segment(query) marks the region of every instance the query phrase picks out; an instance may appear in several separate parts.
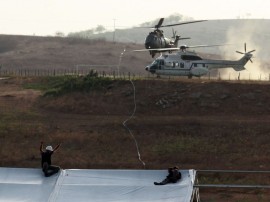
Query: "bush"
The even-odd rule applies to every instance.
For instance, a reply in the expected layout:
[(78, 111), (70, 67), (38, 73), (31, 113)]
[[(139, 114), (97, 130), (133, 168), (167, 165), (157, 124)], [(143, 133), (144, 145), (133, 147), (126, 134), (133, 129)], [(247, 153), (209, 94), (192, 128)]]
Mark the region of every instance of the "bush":
[(55, 82), (56, 85), (53, 86), (45, 92), (44, 96), (55, 96), (73, 92), (89, 92), (92, 90), (99, 90), (107, 88), (113, 81), (110, 78), (98, 77), (98, 73), (92, 70), (89, 74), (83, 77), (73, 76), (65, 76), (64, 79), (60, 79), (58, 80), (63, 82)]

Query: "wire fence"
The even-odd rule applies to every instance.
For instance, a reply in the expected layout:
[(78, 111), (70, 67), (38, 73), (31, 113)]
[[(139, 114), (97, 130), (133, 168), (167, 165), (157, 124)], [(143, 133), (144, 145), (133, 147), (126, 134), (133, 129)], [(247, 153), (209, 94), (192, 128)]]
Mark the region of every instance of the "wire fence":
[[(12, 69), (0, 70), (0, 77), (16, 76), (17, 77), (38, 77), (57, 76), (66, 76), (70, 75), (79, 76), (84, 76), (90, 73), (93, 69), (89, 70), (81, 69), (79, 70), (76, 68), (72, 69), (52, 69), (48, 70), (40, 69)], [(93, 71), (97, 72), (99, 77), (108, 77), (116, 79), (118, 78), (125, 79), (143, 78), (147, 78), (151, 77), (154, 78), (154, 75), (150, 74), (144, 74), (128, 72), (108, 71)]]
[[(59, 76), (71, 75), (80, 76), (84, 76), (88, 74), (92, 71), (98, 72), (99, 77), (109, 77), (115, 79), (153, 79), (157, 78), (157, 75), (149, 73), (144, 73), (124, 72), (120, 72), (116, 70), (110, 71), (111, 70), (98, 71), (91, 69), (82, 69), (75, 68), (71, 69), (0, 69), (0, 77), (7, 77), (11, 76), (20, 77), (36, 77)], [(217, 72), (211, 73), (210, 71), (207, 75), (200, 77), (192, 77), (192, 79), (213, 80), (235, 81), (239, 80), (244, 81), (270, 81), (270, 74), (262, 73), (253, 74), (249, 73), (235, 72), (223, 74)], [(161, 76), (161, 78), (171, 80), (175, 80), (179, 79), (188, 78), (185, 76)]]

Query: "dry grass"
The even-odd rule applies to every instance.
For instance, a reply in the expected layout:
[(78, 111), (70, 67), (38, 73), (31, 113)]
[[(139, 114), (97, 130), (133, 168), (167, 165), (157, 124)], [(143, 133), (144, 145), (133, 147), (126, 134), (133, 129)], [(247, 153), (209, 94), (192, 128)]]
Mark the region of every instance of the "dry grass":
[[(135, 80), (137, 109), (133, 120), (127, 122), (138, 142), (142, 159), (146, 164), (146, 169), (164, 169), (172, 165), (178, 165), (183, 169), (230, 169), (253, 170), (269, 170), (269, 129), (270, 95), (268, 83), (264, 82), (234, 81), (230, 82), (214, 81), (190, 80), (181, 79), (176, 81), (160, 80)], [(39, 144), (42, 139), (47, 144), (55, 145), (62, 141), (62, 148), (53, 156), (53, 163), (65, 168), (121, 168), (144, 169), (138, 158), (136, 148), (133, 140), (121, 123), (133, 113), (133, 88), (129, 82), (115, 82), (111, 88), (104, 91), (95, 91), (88, 93), (73, 93), (55, 98), (40, 98), (41, 92), (31, 89), (23, 89), (23, 85), (27, 84), (40, 83), (40, 79), (28, 78), (14, 78), (7, 80), (0, 80), (0, 166), (9, 167), (40, 167)], [(143, 48), (143, 45), (113, 43), (100, 40), (94, 41), (49, 37), (9, 36), (1, 35), (0, 40), (2, 45), (0, 58), (2, 69), (60, 69), (72, 69), (78, 64), (118, 64), (120, 54), (125, 46), (126, 50), (119, 71), (144, 74), (144, 65), (151, 63), (152, 59), (148, 54), (142, 53), (135, 54), (131, 50)], [(269, 201), (269, 191), (265, 190), (221, 189), (206, 189), (201, 191), (202, 201)], [(201, 175), (200, 180), (207, 183), (235, 183), (252, 184), (257, 183), (270, 184), (269, 176), (227, 176), (216, 175), (210, 177)], [(110, 71), (116, 70), (111, 67)]]
[[(225, 82), (202, 82), (198, 80), (166, 81), (135, 81), (137, 110), (134, 119), (129, 121), (128, 125), (138, 142), (142, 159), (146, 164), (146, 169), (164, 169), (172, 165), (178, 165), (183, 169), (229, 169), (252, 170), (270, 170), (268, 146), (270, 142), (269, 132), (270, 128), (268, 113), (270, 108), (268, 102), (269, 98), (268, 83), (261, 84), (251, 83), (246, 84)], [(95, 91), (88, 93), (75, 93), (53, 98), (46, 98), (40, 97), (38, 91), (22, 89), (22, 84), (38, 82), (30, 79), (12, 79), (0, 82), (0, 107), (0, 139), (1, 143), (0, 154), (1, 161), (0, 166), (25, 167), (40, 167), (39, 144), (41, 140), (54, 146), (62, 141), (62, 148), (53, 156), (53, 162), (64, 168), (122, 168), (143, 169), (142, 165), (138, 159), (136, 148), (133, 140), (121, 123), (131, 115), (134, 107), (132, 85), (128, 82), (115, 82), (113, 87), (104, 91)], [(222, 201), (237, 201), (253, 199), (259, 201), (269, 201), (269, 193), (264, 191), (251, 191), (244, 195), (242, 189), (238, 192), (232, 190), (223, 195), (223, 190), (210, 191), (201, 191), (208, 201), (216, 201), (217, 196)], [(257, 183), (253, 177), (239, 176), (229, 177), (215, 176), (216, 182)], [(163, 98), (173, 103), (166, 108), (156, 103)], [(270, 184), (269, 176), (261, 179), (266, 184)], [(202, 176), (202, 181), (209, 182), (212, 180)], [(200, 93), (199, 97), (193, 93)], [(174, 96), (179, 97), (176, 101)]]

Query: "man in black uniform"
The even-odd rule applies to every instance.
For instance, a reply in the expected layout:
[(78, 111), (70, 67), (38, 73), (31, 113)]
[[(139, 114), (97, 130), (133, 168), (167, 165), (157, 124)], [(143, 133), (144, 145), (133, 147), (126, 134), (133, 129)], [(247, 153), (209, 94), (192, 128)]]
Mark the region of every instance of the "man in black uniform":
[(175, 167), (172, 167), (168, 168), (168, 173), (169, 173), (167, 177), (161, 182), (154, 182), (155, 185), (164, 185), (170, 183), (175, 183), (179, 180), (181, 179), (181, 172), (180, 174), (179, 169), (176, 165)]
[(45, 176), (48, 177), (56, 173), (60, 170), (60, 167), (52, 165), (51, 164), (51, 155), (59, 148), (61, 144), (58, 144), (53, 150), (52, 146), (47, 146), (45, 152), (43, 149), (43, 143), (42, 141), (40, 145), (41, 161), (41, 166)]

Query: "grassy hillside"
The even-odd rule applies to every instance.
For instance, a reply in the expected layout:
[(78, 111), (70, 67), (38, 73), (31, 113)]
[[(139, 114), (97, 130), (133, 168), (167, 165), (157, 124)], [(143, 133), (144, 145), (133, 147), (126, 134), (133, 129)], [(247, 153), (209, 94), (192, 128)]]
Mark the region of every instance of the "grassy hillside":
[[(2, 69), (44, 69), (48, 70), (53, 69), (76, 69), (76, 65), (86, 65), (79, 68), (113, 71), (117, 71), (117, 66), (119, 65), (120, 55), (125, 48), (126, 50), (120, 64), (120, 72), (145, 73), (144, 67), (152, 61), (152, 58), (147, 55), (149, 54), (135, 54), (132, 50), (141, 48), (141, 45), (108, 42), (104, 40), (100, 39), (91, 40), (71, 38), (49, 37), (23, 36), (18, 36), (0, 35), (1, 48), (0, 51), (0, 62)], [(99, 65), (106, 65), (106, 67), (102, 67)]]
[[(269, 169), (267, 147), (269, 140), (268, 135), (269, 127), (268, 118), (270, 107), (267, 100), (269, 100), (268, 83), (253, 83), (216, 82), (210, 81), (202, 82), (198, 80), (165, 81), (151, 80), (138, 80), (133, 82), (136, 88), (136, 109), (135, 118), (128, 123), (139, 142), (141, 153), (149, 168), (160, 168), (165, 167), (169, 164), (180, 164), (185, 168), (246, 169)], [(133, 142), (122, 124), (132, 113), (134, 109), (133, 87), (129, 81), (116, 80), (106, 84), (102, 87), (82, 92), (75, 88), (61, 95), (41, 97), (32, 89), (51, 89), (58, 85), (54, 77), (41, 80), (32, 79), (6, 80), (1, 80), (1, 90), (0, 103), (2, 107), (1, 116), (1, 136), (3, 144), (1, 152), (2, 158), (1, 166), (38, 166), (38, 154), (31, 145), (38, 145), (40, 140), (47, 142), (55, 143), (60, 141), (64, 143), (63, 153), (70, 152), (75, 155), (78, 151), (78, 161), (71, 162), (67, 159), (56, 159), (65, 167), (71, 168), (102, 167), (114, 168), (131, 167), (140, 168)], [(18, 144), (17, 149), (23, 156), (23, 162), (19, 156), (9, 155), (9, 149), (18, 138), (23, 140)], [(33, 148), (26, 152), (22, 152), (25, 146)], [(23, 83), (28, 89), (21, 89)], [(36, 156), (33, 160), (29, 159), (32, 155)], [(74, 78), (70, 80), (74, 85)], [(177, 156), (172, 155), (176, 152)], [(4, 158), (7, 154), (8, 158)]]
[[(80, 84), (83, 78), (68, 76), (69, 80), (63, 77), (29, 78), (12, 78), (0, 81), (0, 139), (1, 143), (0, 154), (1, 161), (0, 166), (9, 167), (40, 167), (39, 145), (41, 140), (54, 146), (62, 141), (62, 146), (53, 157), (53, 163), (59, 165), (63, 168), (132, 169), (164, 169), (172, 165), (179, 165), (181, 169), (229, 169), (252, 170), (269, 170), (269, 116), (270, 106), (268, 102), (270, 96), (268, 82), (223, 82), (203, 80), (134, 80), (136, 109), (134, 118), (126, 123), (132, 132), (138, 143), (141, 158), (146, 164), (145, 168), (140, 162), (134, 140), (123, 125), (124, 121), (128, 119), (134, 110), (134, 90), (130, 81), (114, 80), (99, 87), (84, 91), (76, 88), (71, 88), (63, 94), (59, 94), (55, 96), (44, 96), (44, 93), (58, 87), (75, 86), (66, 84)], [(269, 192), (265, 190), (250, 190), (247, 194), (246, 190), (202, 190), (201, 197), (206, 200), (222, 201), (269, 201)], [(269, 176), (265, 175), (257, 177), (240, 174), (236, 175), (223, 175), (217, 174), (211, 177), (202, 175), (199, 179), (201, 183), (270, 184)]]

